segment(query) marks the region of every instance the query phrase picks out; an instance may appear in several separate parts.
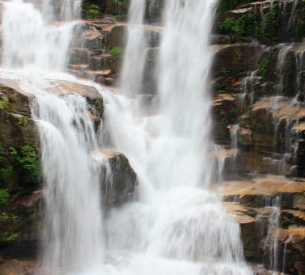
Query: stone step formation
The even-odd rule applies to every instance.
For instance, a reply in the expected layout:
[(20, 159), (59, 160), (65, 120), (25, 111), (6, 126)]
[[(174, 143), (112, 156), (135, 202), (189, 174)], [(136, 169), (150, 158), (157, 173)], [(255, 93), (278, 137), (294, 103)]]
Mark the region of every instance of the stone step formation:
[[(305, 92), (304, 88), (305, 72), (304, 57), (305, 47), (303, 41), (305, 37), (305, 3), (300, 0), (251, 1), (247, 0), (220, 0), (211, 40), (214, 47), (214, 63), (211, 74), (213, 95), (212, 108), (214, 121), (213, 136), (218, 149), (213, 154), (219, 169), (223, 170), (221, 182), (213, 183), (213, 189), (223, 196), (226, 208), (235, 215), (235, 219), (240, 225), (245, 257), (252, 266), (255, 274), (275, 274), (280, 271), (285, 274), (300, 275), (305, 273), (305, 107)], [(32, 274), (35, 261), (19, 261), (29, 256), (27, 251), (32, 250), (35, 259), (39, 240), (35, 234), (41, 217), (39, 210), (42, 203), (42, 197), (39, 187), (41, 176), (37, 171), (40, 150), (36, 127), (31, 117), (28, 96), (18, 89), (18, 85), (2, 80), (0, 97), (0, 134), (1, 192), (8, 190), (13, 196), (7, 198), (9, 204), (1, 202), (1, 255), (5, 259), (0, 268), (2, 274)], [(129, 1), (122, 1), (122, 5), (117, 6), (108, 1), (101, 1), (99, 18), (89, 19), (78, 29), (80, 39), (71, 42), (70, 50), (69, 72), (80, 78), (92, 80), (115, 91), (119, 88), (119, 78), (124, 52), (128, 25), (126, 21)], [(150, 99), (155, 96), (157, 84), (155, 76), (160, 40), (163, 30), (160, 23), (162, 5), (161, 1), (146, 12), (145, 33), (147, 44), (142, 86), (142, 90)], [(123, 204), (131, 198), (137, 183), (136, 176), (126, 157), (121, 153), (107, 152), (113, 172), (118, 177), (112, 182), (101, 182), (101, 189), (109, 187), (104, 203), (109, 208)], [(97, 125), (104, 112), (103, 98), (90, 92), (90, 97), (86, 97), (89, 110)], [(128, 178), (129, 184), (122, 189), (122, 177)], [(82, 88), (70, 88), (73, 92), (90, 88)], [(32, 166), (24, 165), (26, 159)]]

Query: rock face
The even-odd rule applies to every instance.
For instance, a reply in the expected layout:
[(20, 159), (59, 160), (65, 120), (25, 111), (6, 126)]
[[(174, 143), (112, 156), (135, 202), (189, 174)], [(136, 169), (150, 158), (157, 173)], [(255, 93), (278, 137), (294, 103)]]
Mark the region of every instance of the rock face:
[(36, 269), (36, 264), (34, 261), (26, 260), (10, 260), (8, 261), (4, 261), (4, 262), (0, 264), (0, 269), (1, 275), (13, 275), (11, 274), (18, 275), (30, 275), (35, 273)]
[[(245, 255), (249, 261), (258, 262), (263, 262), (267, 268), (280, 270), (288, 274), (304, 274), (305, 262), (305, 213), (304, 211), (305, 181), (293, 181), (280, 177), (266, 177), (257, 179), (250, 181), (231, 181), (225, 182), (221, 188), (215, 187), (223, 195), (227, 209), (235, 214), (236, 220), (240, 225)], [(270, 256), (274, 260), (270, 261)]]
[[(39, 137), (35, 124), (31, 117), (30, 105), (33, 98), (28, 94), (21, 90), (17, 82), (0, 79), (0, 86), (0, 274), (21, 274), (31, 274), (34, 269), (33, 263), (28, 259), (36, 259), (41, 237), (39, 232), (40, 224), (43, 219), (43, 203), (41, 167), (39, 154), (40, 150)], [(101, 192), (105, 208), (120, 206), (134, 197), (137, 180), (136, 175), (131, 167), (127, 158), (122, 154), (109, 151), (105, 151), (103, 155), (105, 159), (104, 164), (101, 168)], [(80, 95), (86, 98), (88, 110), (97, 130), (103, 118), (104, 110), (103, 99), (95, 88), (74, 82), (55, 80), (50, 80), (50, 92), (61, 96)], [(20, 260), (10, 260), (11, 258)]]
[[(220, 0), (212, 40), (215, 50), (215, 59), (211, 74), (213, 94), (214, 139), (221, 149), (213, 154), (216, 159), (224, 161), (224, 185), (219, 191), (223, 196), (228, 210), (234, 213), (240, 225), (245, 254), (248, 261), (263, 264), (267, 269), (281, 271), (291, 275), (305, 275), (305, 187), (303, 178), (291, 178), (305, 176), (305, 48), (302, 42), (305, 36), (305, 1), (277, 0), (272, 1), (238, 0)], [(18, 89), (18, 84), (0, 80), (0, 250), (4, 259), (18, 255), (22, 258), (30, 246), (34, 256), (37, 246), (37, 227), (41, 216), (39, 212), (42, 196), (39, 191), (41, 182), (39, 154), (39, 141), (29, 106), (31, 97)], [(127, 26), (125, 22), (129, 1), (116, 1), (100, 0), (99, 5), (103, 15), (99, 18), (87, 20), (79, 31), (83, 41), (74, 41), (71, 45), (69, 71), (79, 77), (90, 79), (102, 85), (114, 86), (118, 80), (124, 51)], [(137, 178), (127, 158), (121, 153), (104, 151), (104, 162), (101, 168), (101, 190), (105, 209), (122, 206), (136, 195)], [(154, 73), (162, 28), (148, 23), (160, 21), (163, 1), (147, 1), (145, 34), (148, 39), (147, 54), (142, 87), (143, 93), (153, 95), (156, 89)], [(86, 97), (89, 109), (97, 129), (103, 116), (104, 109), (103, 100), (95, 90), (88, 86), (62, 81), (54, 81), (53, 93), (80, 94)], [(32, 264), (28, 262), (5, 261), (0, 267), (0, 274), (31, 273)], [(254, 274), (273, 274), (255, 266)], [(280, 177), (265, 177), (266, 174), (288, 176), (291, 180)]]
[[(215, 131), (215, 137), (218, 143), (225, 147), (229, 146), (233, 149), (238, 149), (238, 154), (234, 156), (235, 168), (227, 164), (225, 169), (227, 174), (244, 174), (253, 172), (279, 174), (289, 176), (304, 176), (303, 153), (304, 149), (303, 124), (305, 111), (304, 106), (304, 45), (300, 42), (305, 35), (304, 23), (301, 15), (305, 7), (304, 3), (300, 1), (281, 0), (272, 2), (266, 1), (220, 1), (219, 10), (214, 32), (218, 34), (212, 39), (215, 46), (215, 62), (213, 72), (213, 88), (215, 96), (214, 105)], [(233, 148), (232, 139), (236, 140), (235, 148)], [(255, 38), (256, 42), (250, 41)]]
[(102, 172), (103, 175), (101, 188), (102, 190), (103, 202), (107, 209), (120, 206), (135, 197), (135, 188), (137, 184), (137, 177), (134, 171), (130, 165), (128, 160), (123, 154), (115, 152), (109, 151), (103, 151), (103, 154), (106, 158), (107, 162)]
[[(115, 80), (117, 80), (119, 75), (125, 46), (126, 47), (127, 23), (115, 21), (117, 20), (106, 16), (98, 19), (87, 20), (83, 27), (80, 31), (79, 40), (75, 41), (70, 49), (70, 63), (69, 68), (70, 72), (78, 76), (78, 77), (90, 79), (100, 84), (110, 86), (115, 85)], [(144, 89), (151, 91), (150, 85), (151, 87), (153, 81), (150, 76), (153, 69), (155, 55), (152, 49), (155, 49), (159, 45), (160, 39), (160, 34), (162, 30), (160, 27), (147, 25), (145, 28), (145, 35), (148, 41), (147, 49), (146, 68), (146, 78), (144, 82)]]

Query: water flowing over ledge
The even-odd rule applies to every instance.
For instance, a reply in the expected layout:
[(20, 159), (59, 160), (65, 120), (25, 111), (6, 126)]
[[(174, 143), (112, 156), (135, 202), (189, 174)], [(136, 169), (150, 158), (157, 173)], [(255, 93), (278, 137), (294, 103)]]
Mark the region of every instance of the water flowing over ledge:
[[(211, 155), (213, 144), (211, 137), (211, 100), (209, 79), (213, 52), (209, 43), (216, 5), (214, 0), (199, 1), (189, 0), (183, 1), (167, 0), (164, 9), (164, 25), (158, 57), (156, 78), (157, 84), (153, 105), (142, 106), (141, 80), (143, 76), (146, 40), (143, 23), (145, 1), (135, 0), (131, 2), (129, 32), (119, 92), (114, 94), (94, 84), (84, 83), (94, 88), (103, 97), (105, 106), (104, 118), (97, 132), (84, 98), (75, 92), (71, 95), (66, 87), (60, 87), (60, 95), (54, 93), (54, 81), (68, 81), (85, 84), (63, 73), (67, 62), (68, 50), (76, 24), (66, 20), (78, 19), (78, 8), (75, 1), (60, 1), (55, 7), (55, 1), (45, 1), (39, 9), (32, 2), (10, 1), (4, 4), (3, 16), (6, 20), (2, 27), (3, 47), (1, 77), (16, 81), (23, 91), (33, 96), (31, 103), (32, 115), (39, 130), (44, 180), (45, 216), (42, 268), (38, 271), (44, 274), (183, 274), (253, 274), (244, 261), (239, 226), (222, 204), (221, 198), (209, 189), (216, 170)], [(108, 171), (105, 153), (99, 152), (105, 148), (124, 153), (138, 176), (137, 196), (134, 201), (103, 214), (99, 183), (101, 175), (100, 164), (104, 165)], [(25, 46), (20, 48), (20, 39)], [(59, 8), (59, 16), (54, 10)]]

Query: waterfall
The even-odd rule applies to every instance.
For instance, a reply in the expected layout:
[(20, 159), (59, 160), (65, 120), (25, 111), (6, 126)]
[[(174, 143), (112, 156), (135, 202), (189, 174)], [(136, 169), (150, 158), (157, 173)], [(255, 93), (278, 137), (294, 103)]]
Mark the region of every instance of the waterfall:
[[(196, 274), (253, 274), (244, 262), (239, 226), (225, 209), (220, 198), (209, 189), (214, 169), (211, 152), (214, 147), (211, 138), (211, 102), (209, 76), (212, 60), (212, 48), (209, 43), (216, 4), (214, 0), (199, 1), (189, 0), (183, 1), (167, 0), (164, 7), (162, 39), (157, 55), (158, 62), (155, 74), (158, 88), (150, 106), (145, 105), (134, 113), (134, 106), (141, 106), (142, 90), (133, 90), (128, 96), (120, 95), (115, 97), (107, 96), (106, 117), (105, 124), (111, 140), (110, 145), (114, 150), (123, 152), (129, 159), (138, 176), (139, 184), (139, 199), (109, 213), (106, 218), (106, 243), (105, 252), (109, 259), (109, 263), (117, 268), (112, 274), (173, 274), (177, 275)], [(132, 59), (139, 48), (135, 47), (133, 55), (126, 51), (124, 61), (136, 68), (141, 67), (142, 61), (141, 56), (137, 59)], [(127, 40), (127, 48), (132, 43), (139, 45), (146, 42)], [(129, 17), (130, 22), (141, 21), (130, 12)], [(123, 75), (131, 68), (123, 66)], [(141, 1), (133, 0), (131, 6)], [(114, 258), (121, 259), (119, 264)], [(136, 75), (140, 81), (142, 75)], [(123, 80), (120, 87), (125, 87)], [(129, 87), (128, 79), (125, 85)], [(145, 40), (145, 36), (140, 37)]]
[(96, 139), (92, 122), (88, 113), (85, 99), (79, 96), (70, 96), (64, 99), (53, 95), (38, 95), (32, 106), (33, 116), (39, 127), (42, 151), (42, 160), (45, 185), (44, 190), (46, 212), (44, 234), (43, 268), (46, 273), (55, 274), (62, 272), (61, 268), (71, 271), (80, 272), (97, 263), (101, 262), (102, 256), (102, 236), (100, 203), (99, 168), (90, 158), (89, 153), (97, 149)]
[(145, 53), (146, 41), (144, 35), (145, 34), (144, 30), (143, 19), (146, 5), (144, 0), (139, 0), (135, 1), (131, 1), (129, 11), (129, 18), (127, 42), (123, 63), (122, 73), (120, 82), (121, 84), (121, 89), (123, 93), (128, 96), (134, 96), (140, 93), (143, 72), (145, 61)]
[[(78, 18), (79, 8), (77, 2), (72, 0), (60, 1), (60, 4), (55, 1), (43, 1), (42, 5), (39, 10), (37, 1), (24, 1), (12, 0), (3, 4), (2, 11), (2, 21), (1, 34), (3, 42), (2, 62), (2, 66), (6, 68), (20, 68), (28, 66), (36, 66), (45, 70), (52, 71), (63, 71), (67, 63), (67, 51), (72, 38), (73, 29), (76, 27), (76, 21), (65, 21), (72, 18), (74, 13), (74, 18)], [(59, 13), (62, 15), (59, 19), (54, 15)]]
[[(76, 1), (70, 0), (55, 1), (46, 0), (40, 5), (35, 1), (12, 0), (4, 3), (2, 33), (4, 46), (0, 76), (17, 80), (23, 91), (32, 95), (32, 114), (39, 128), (44, 179), (45, 211), (42, 274), (79, 274), (150, 275), (154, 274), (175, 275), (230, 275), (251, 275), (251, 271), (244, 262), (239, 226), (222, 204), (221, 198), (210, 190), (214, 169), (211, 151), (214, 146), (211, 137), (211, 101), (209, 77), (213, 50), (209, 44), (217, 0), (198, 1), (194, 0), (167, 0), (164, 7), (163, 30), (156, 71), (157, 90), (151, 106), (142, 106), (141, 82), (143, 77), (146, 40), (143, 23), (145, 0), (131, 0), (129, 19), (130, 25), (121, 80), (121, 94), (116, 95), (95, 86), (103, 95), (105, 102), (105, 119), (101, 133), (107, 133), (107, 138), (97, 137), (84, 98), (78, 95), (71, 95), (64, 88), (61, 97), (48, 91), (54, 87), (52, 80), (60, 78), (70, 81), (78, 81), (68, 75), (54, 72), (63, 72), (67, 59), (67, 52), (76, 23), (70, 20), (77, 18), (78, 11)], [(99, 164), (89, 156), (99, 151), (101, 142), (103, 147), (125, 153), (138, 176), (138, 199), (119, 208), (113, 209), (103, 218), (99, 193)]]
[(59, 87), (60, 97), (55, 93), (58, 77), (64, 81), (76, 81), (73, 77), (63, 74), (68, 58), (68, 50), (77, 22), (72, 20), (79, 18), (79, 1), (67, 0), (22, 1), (18, 0), (11, 0), (2, 4), (2, 20), (1, 33), (3, 42), (1, 78), (16, 81), (21, 90), (30, 96), (32, 115), (37, 125), (39, 133), (44, 184), (43, 189), (44, 198), (45, 218), (43, 222), (42, 264), (38, 274), (64, 274), (80, 272), (86, 272), (102, 261), (103, 247), (102, 217), (100, 197), (100, 165), (90, 157), (91, 153), (98, 150), (97, 139), (85, 98), (79, 95), (70, 95), (71, 91), (63, 86)]

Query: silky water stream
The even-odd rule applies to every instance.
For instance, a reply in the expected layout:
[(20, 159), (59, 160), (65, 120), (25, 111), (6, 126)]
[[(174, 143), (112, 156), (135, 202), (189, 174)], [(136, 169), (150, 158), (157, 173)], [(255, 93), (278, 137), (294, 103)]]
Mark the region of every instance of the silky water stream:
[[(66, 274), (187, 275), (192, 274), (247, 275), (253, 273), (244, 262), (239, 226), (222, 204), (221, 198), (210, 190), (210, 185), (213, 180), (214, 168), (211, 152), (213, 147), (211, 136), (211, 103), (209, 76), (212, 59), (212, 49), (209, 42), (217, 0), (193, 1), (166, 0), (163, 14), (163, 30), (156, 73), (157, 85), (154, 103), (148, 107), (141, 106), (141, 77), (145, 56), (142, 52), (146, 44), (143, 23), (145, 0), (131, 0), (129, 20), (130, 26), (120, 86), (120, 93), (116, 95), (104, 90), (96, 84), (91, 84), (103, 95), (105, 104), (105, 117), (102, 128), (97, 135), (86, 107), (86, 101), (81, 95), (67, 95), (68, 91), (63, 90), (61, 96), (50, 92), (57, 80), (80, 82), (63, 72), (67, 63), (67, 54), (74, 30), (79, 22), (71, 20), (79, 17), (79, 2), (70, 0), (54, 1), (32, 1), (13, 0), (2, 3), (2, 25), (1, 29), (3, 44), (1, 78), (16, 81), (22, 90), (32, 96), (32, 114), (37, 124), (40, 135), (44, 179), (45, 217), (43, 236), (42, 263), (38, 273), (51, 275)], [(138, 176), (137, 199), (103, 215), (99, 191), (99, 164), (90, 156), (100, 151), (101, 147), (125, 153)]]

